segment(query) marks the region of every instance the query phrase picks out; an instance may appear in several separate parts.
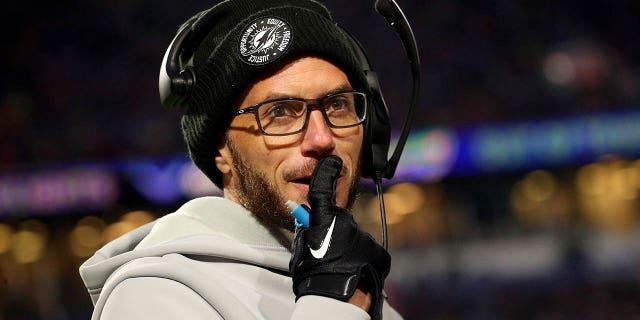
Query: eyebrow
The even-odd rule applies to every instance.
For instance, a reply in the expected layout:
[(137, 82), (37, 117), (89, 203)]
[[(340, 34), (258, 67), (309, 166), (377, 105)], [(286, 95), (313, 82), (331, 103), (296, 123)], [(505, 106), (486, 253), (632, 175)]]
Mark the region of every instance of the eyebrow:
[[(317, 98), (321, 98), (333, 94), (348, 91), (352, 91), (353, 89), (351, 85), (347, 83), (345, 83), (325, 92), (319, 96), (310, 99)], [(307, 98), (305, 97), (296, 97), (289, 94), (274, 92), (268, 94), (262, 101), (264, 102), (273, 100), (291, 98)]]

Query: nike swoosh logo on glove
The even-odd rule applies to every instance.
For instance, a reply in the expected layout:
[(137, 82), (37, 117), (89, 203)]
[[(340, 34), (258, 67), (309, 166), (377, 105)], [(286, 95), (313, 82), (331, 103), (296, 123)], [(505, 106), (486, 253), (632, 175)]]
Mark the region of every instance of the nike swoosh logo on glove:
[(332, 235), (336, 219), (335, 215), (334, 217), (331, 224), (329, 229), (326, 234), (325, 237), (321, 243), (321, 247), (316, 250), (315, 250), (309, 246), (309, 249), (312, 255), (317, 259), (322, 259), (325, 255), (327, 252)]

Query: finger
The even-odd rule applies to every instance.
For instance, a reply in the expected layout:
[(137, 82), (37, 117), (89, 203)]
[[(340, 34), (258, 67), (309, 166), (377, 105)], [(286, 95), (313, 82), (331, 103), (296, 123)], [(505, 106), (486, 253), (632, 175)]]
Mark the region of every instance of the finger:
[(315, 168), (310, 183), (308, 198), (309, 204), (314, 211), (320, 211), (319, 208), (334, 206), (336, 202), (335, 197), (336, 183), (342, 169), (342, 160), (337, 156), (331, 155), (321, 159)]

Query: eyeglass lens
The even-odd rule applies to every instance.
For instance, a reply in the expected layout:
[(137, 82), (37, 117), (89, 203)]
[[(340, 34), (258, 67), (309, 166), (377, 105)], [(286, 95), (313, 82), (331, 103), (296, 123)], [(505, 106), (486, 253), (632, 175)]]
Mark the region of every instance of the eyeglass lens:
[[(264, 104), (258, 107), (257, 113), (261, 126), (265, 133), (272, 134), (281, 134), (292, 133), (301, 130), (305, 125), (308, 110), (306, 101), (302, 100), (285, 99)], [(320, 100), (321, 108), (331, 126), (336, 127), (346, 127), (355, 125), (360, 123), (364, 120), (365, 112), (365, 97), (363, 94), (347, 92), (328, 96)]]

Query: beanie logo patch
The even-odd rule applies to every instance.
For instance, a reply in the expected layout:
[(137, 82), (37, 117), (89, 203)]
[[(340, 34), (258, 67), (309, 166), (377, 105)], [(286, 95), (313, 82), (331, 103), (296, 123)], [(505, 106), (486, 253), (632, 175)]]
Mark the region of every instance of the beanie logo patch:
[(292, 31), (290, 25), (279, 18), (273, 17), (263, 17), (252, 21), (244, 28), (239, 43), (239, 51), (241, 60), (248, 64), (257, 66), (264, 65), (276, 60), (285, 53), (291, 44), (292, 36)]

